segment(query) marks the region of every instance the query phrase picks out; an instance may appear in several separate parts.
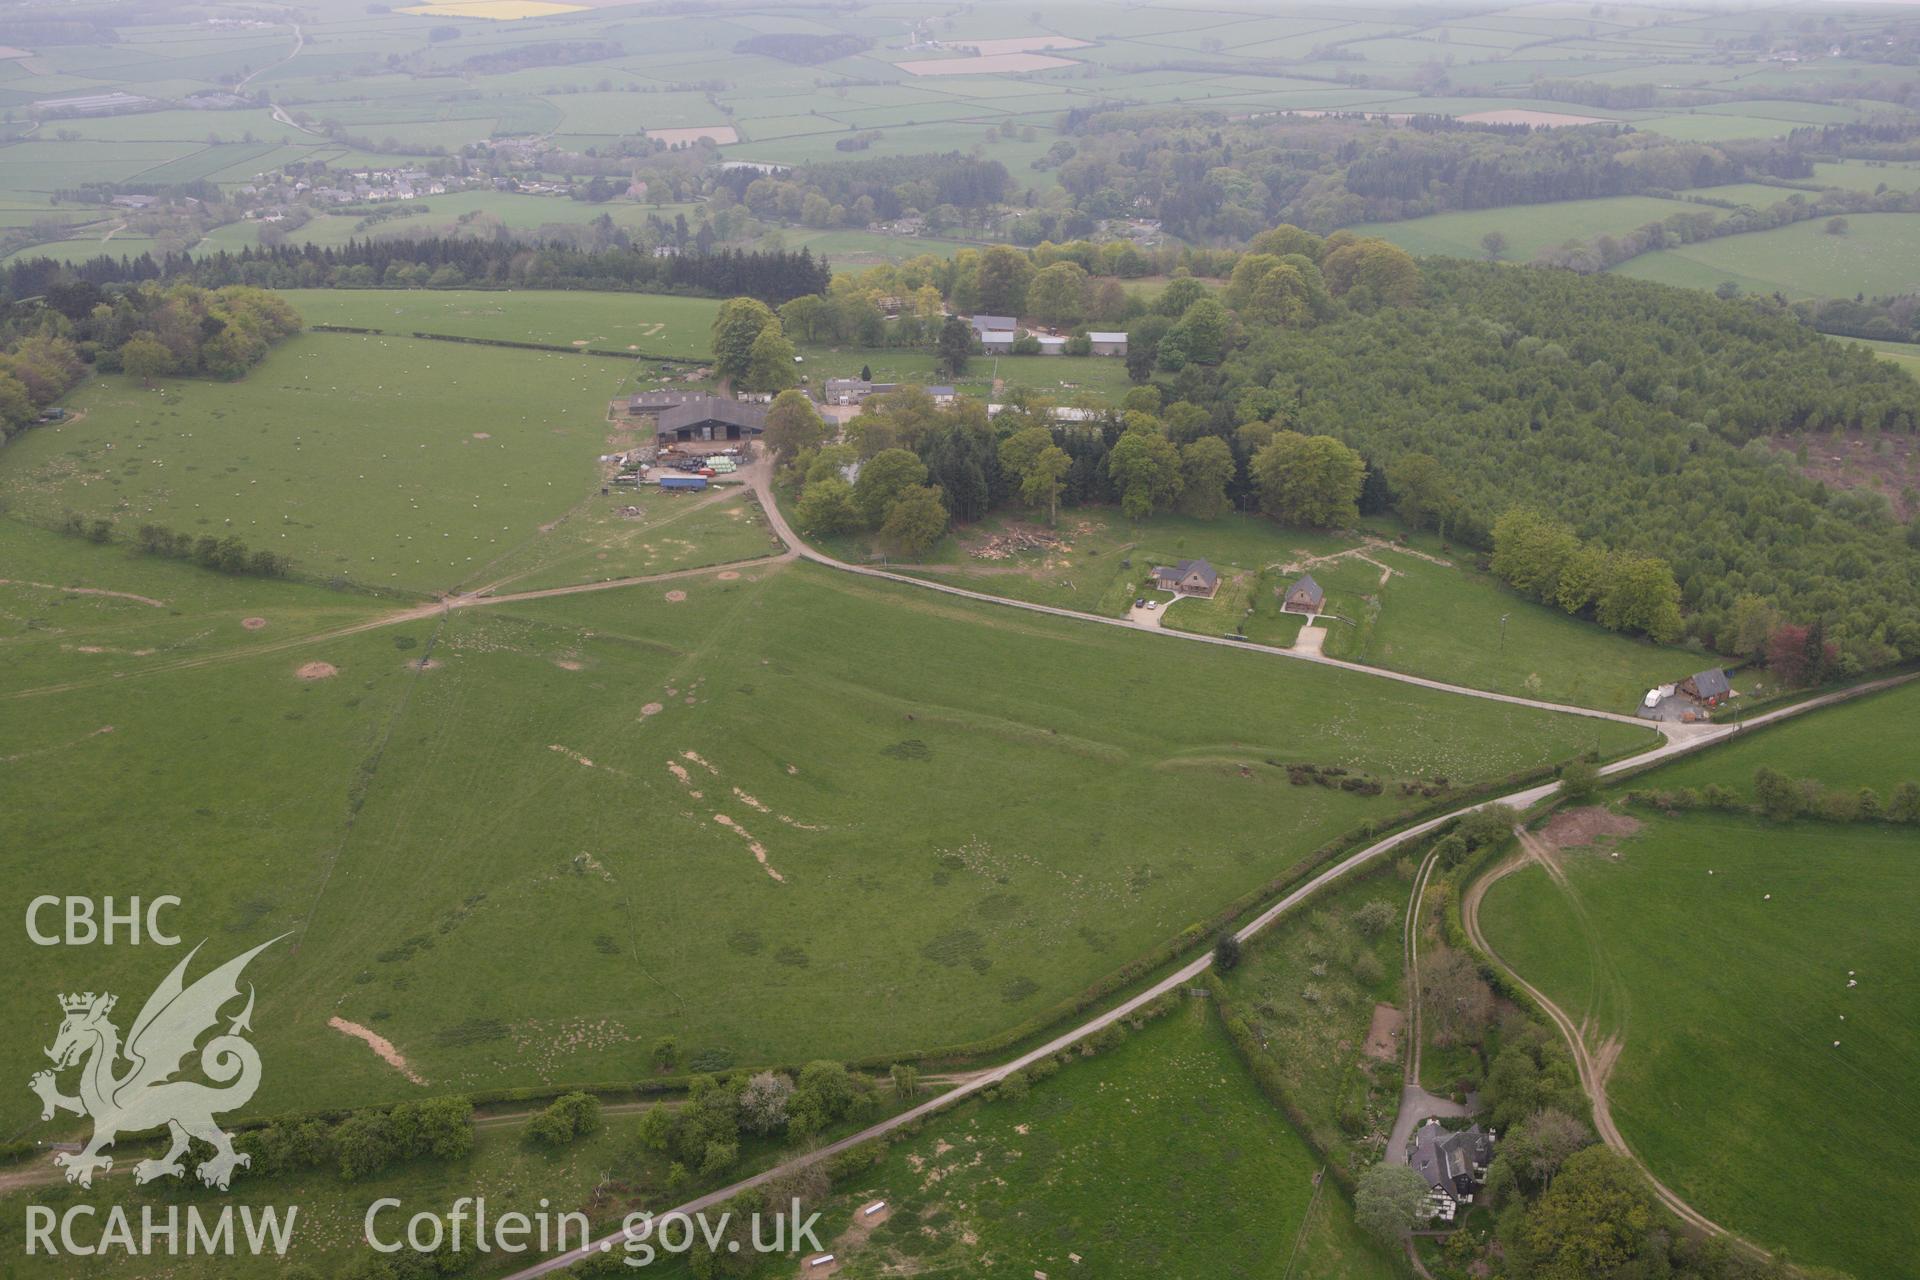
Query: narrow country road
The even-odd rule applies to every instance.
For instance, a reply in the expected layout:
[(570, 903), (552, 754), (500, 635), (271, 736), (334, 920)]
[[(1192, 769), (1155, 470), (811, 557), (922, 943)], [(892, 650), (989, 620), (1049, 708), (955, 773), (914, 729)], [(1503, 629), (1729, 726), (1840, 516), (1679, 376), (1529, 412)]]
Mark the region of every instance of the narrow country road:
[[(1145, 990), (1013, 1060), (969, 1077), (947, 1093), (838, 1141), (656, 1215), (656, 1221), (674, 1215), (693, 1216), (783, 1174), (814, 1163), (917, 1122), (1093, 1035), (1151, 1002), (1190, 983), (1212, 966), (1210, 951)], [(1323, 888), (1384, 855), (1422, 837), (1463, 814), (1501, 803), (1523, 812), (1558, 790), (1557, 780), (1457, 809), (1418, 823), (1351, 854), (1284, 895), (1234, 934), (1243, 944)], [(1672, 738), (1650, 750), (1602, 767), (1602, 776), (1622, 774), (1727, 739), (1737, 731), (1729, 726), (1705, 726), (1707, 732)], [(1759, 727), (1808, 711), (1920, 678), (1920, 673), (1885, 678), (1755, 717), (1745, 728)], [(558, 1272), (589, 1257), (622, 1248), (624, 1234), (617, 1232), (514, 1273), (506, 1280), (531, 1280)], [(840, 562), (807, 553), (769, 503), (768, 517), (802, 556), (832, 565)], [(1669, 1202), (1682, 1217), (1720, 1231), (1675, 1196)]]

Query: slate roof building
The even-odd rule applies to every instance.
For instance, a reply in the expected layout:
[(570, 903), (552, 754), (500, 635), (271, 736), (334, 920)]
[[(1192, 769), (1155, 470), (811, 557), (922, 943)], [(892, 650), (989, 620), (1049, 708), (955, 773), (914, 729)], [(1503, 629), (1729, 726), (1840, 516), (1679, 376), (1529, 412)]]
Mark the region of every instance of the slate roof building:
[(1710, 706), (1716, 706), (1731, 694), (1730, 683), (1724, 669), (1713, 668), (1696, 673), (1680, 683), (1680, 691)]
[(1451, 1133), (1437, 1119), (1430, 1119), (1415, 1132), (1409, 1157), (1409, 1165), (1426, 1180), (1430, 1188), (1429, 1206), (1437, 1218), (1451, 1222), (1461, 1206), (1471, 1203), (1475, 1192), (1483, 1185), (1493, 1152), (1495, 1134), (1476, 1125)]
[(1152, 571), (1156, 587), (1183, 595), (1196, 595), (1210, 598), (1216, 593), (1219, 580), (1218, 572), (1204, 559), (1181, 560), (1175, 567), (1159, 566)]
[(682, 443), (751, 440), (763, 433), (768, 410), (766, 406), (707, 396), (703, 396), (681, 404), (661, 409), (656, 416), (656, 440), (663, 448)]
[(1283, 599), (1283, 611), (1316, 614), (1323, 608), (1325, 600), (1324, 590), (1310, 574), (1303, 575), (1287, 589)]

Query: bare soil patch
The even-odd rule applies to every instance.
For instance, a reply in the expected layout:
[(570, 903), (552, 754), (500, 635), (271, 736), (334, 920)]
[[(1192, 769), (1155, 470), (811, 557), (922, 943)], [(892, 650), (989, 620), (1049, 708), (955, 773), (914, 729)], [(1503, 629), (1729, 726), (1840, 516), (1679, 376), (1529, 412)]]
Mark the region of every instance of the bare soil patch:
[(491, 434), (487, 432), (473, 432), (471, 438), (478, 440), (486, 440), (491, 438)]
[(669, 602), (684, 602), (687, 598), (687, 593), (683, 590), (676, 590), (667, 591), (664, 598)]
[(1398, 1037), (1405, 1020), (1404, 1014), (1395, 1006), (1387, 1004), (1375, 1004), (1364, 1050), (1367, 1056), (1383, 1061), (1391, 1062), (1398, 1058), (1399, 1051)]
[(392, 1043), (366, 1027), (335, 1016), (330, 1018), (328, 1025), (341, 1033), (360, 1039), (385, 1061), (416, 1085), (426, 1085), (426, 1081), (411, 1069), (406, 1059)]
[(723, 581), (731, 581), (739, 579), (741, 575), (736, 571), (729, 570), (721, 572), (717, 576), (718, 580)]
[(1556, 849), (1591, 846), (1600, 843), (1608, 843), (1638, 831), (1642, 824), (1632, 817), (1617, 813), (1600, 806), (1587, 806), (1559, 811), (1537, 834), (1542, 840)]
[(338, 674), (338, 669), (330, 663), (316, 661), (307, 663), (300, 667), (296, 673), (301, 680), (316, 681), (332, 678)]
[(1920, 488), (1920, 444), (1910, 435), (1883, 433), (1871, 444), (1862, 433), (1855, 431), (1838, 438), (1831, 435), (1776, 435), (1768, 442), (1777, 451), (1796, 455), (1804, 443), (1807, 457), (1796, 465), (1802, 474), (1840, 490), (1868, 489), (1886, 497), (1897, 519), (1904, 521), (1920, 513), (1920, 502), (1913, 497)]
[(266, 618), (256, 617), (250, 617), (242, 620), (243, 628), (250, 631), (256, 631), (268, 626)]
[(656, 715), (664, 709), (662, 704), (658, 702), (650, 702), (641, 707), (641, 716), (646, 717)]
[(584, 669), (584, 664), (576, 660), (570, 659), (555, 659), (553, 664), (564, 670), (573, 671), (579, 671)]
[(738, 131), (731, 124), (710, 126), (686, 127), (646, 130), (646, 135), (651, 139), (663, 141), (669, 144), (690, 143), (703, 139), (710, 139), (718, 145), (729, 145), (739, 141)]

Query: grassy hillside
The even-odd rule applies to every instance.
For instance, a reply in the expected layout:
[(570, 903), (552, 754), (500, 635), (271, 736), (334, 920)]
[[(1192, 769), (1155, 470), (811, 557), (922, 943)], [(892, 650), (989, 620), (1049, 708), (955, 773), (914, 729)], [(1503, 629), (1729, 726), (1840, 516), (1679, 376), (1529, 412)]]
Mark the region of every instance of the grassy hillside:
[[(1920, 1143), (1913, 1125), (1912, 1063), (1920, 1050), (1920, 984), (1901, 923), (1920, 914), (1919, 837), (1910, 829), (1805, 825), (1781, 828), (1743, 817), (1696, 815), (1655, 820), (1621, 846), (1618, 860), (1584, 849), (1564, 855), (1570, 890), (1562, 890), (1536, 866), (1493, 885), (1482, 912), (1487, 939), (1508, 962), (1572, 1013), (1594, 1015), (1593, 1041), (1617, 1035), (1625, 1042), (1609, 1086), (1615, 1121), (1656, 1174), (1707, 1215), (1769, 1246), (1786, 1246), (1797, 1261), (1838, 1266), (1857, 1276), (1902, 1275), (1912, 1254), (1893, 1224), (1920, 1216)], [(1784, 1148), (1819, 1152), (1782, 1179), (1777, 1158)]]

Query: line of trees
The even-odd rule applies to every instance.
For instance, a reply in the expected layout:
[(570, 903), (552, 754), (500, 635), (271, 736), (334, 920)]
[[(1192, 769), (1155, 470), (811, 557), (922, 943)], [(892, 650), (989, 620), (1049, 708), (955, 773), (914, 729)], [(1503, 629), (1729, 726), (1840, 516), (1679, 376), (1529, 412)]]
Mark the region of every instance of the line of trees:
[(706, 296), (750, 295), (776, 306), (794, 297), (826, 290), (833, 274), (827, 261), (808, 251), (725, 251), (656, 257), (646, 250), (618, 245), (596, 249), (508, 238), (435, 237), (412, 239), (395, 237), (352, 241), (342, 247), (280, 245), (193, 257), (183, 254), (115, 258), (107, 255), (68, 265), (48, 258), (16, 259), (4, 268), (4, 295), (8, 300), (38, 296), (59, 285), (78, 281), (100, 287), (148, 281), (185, 282), (211, 288), (237, 284), (268, 288), (530, 288), (673, 293)]

